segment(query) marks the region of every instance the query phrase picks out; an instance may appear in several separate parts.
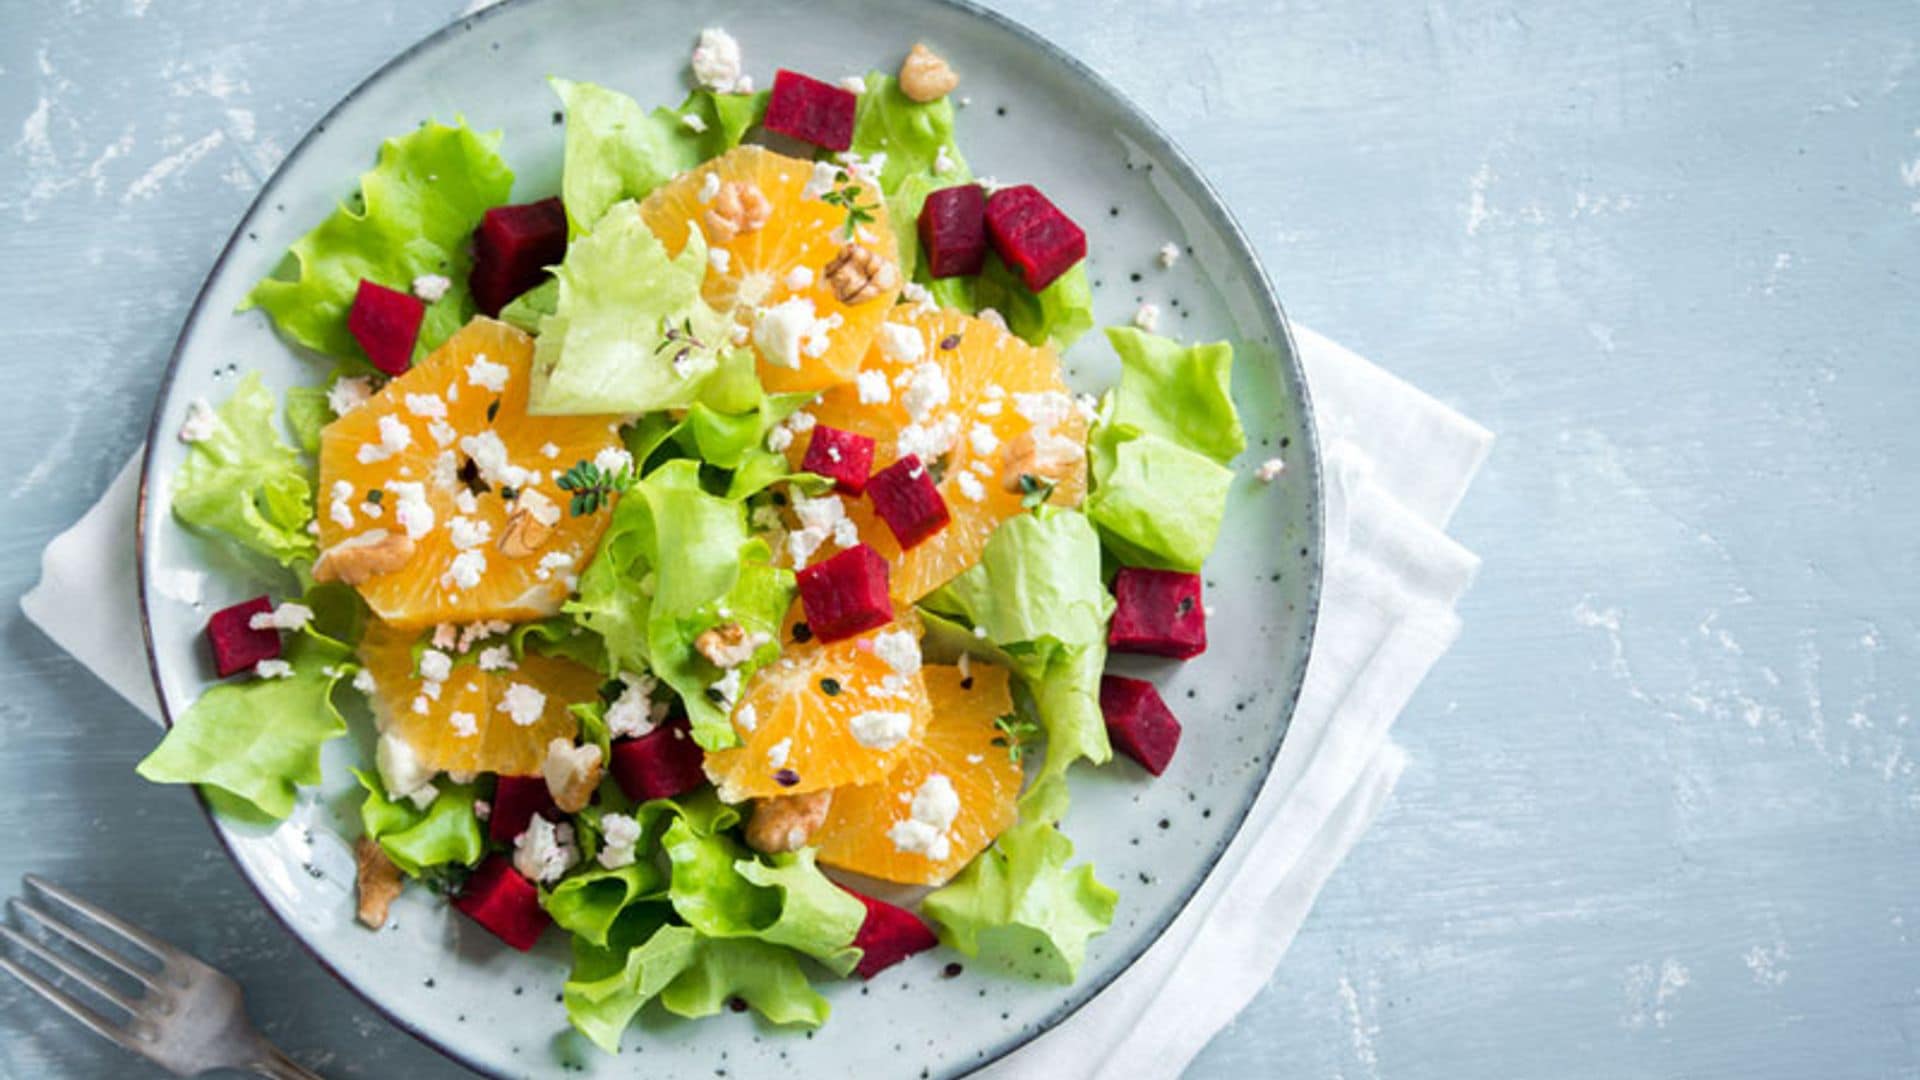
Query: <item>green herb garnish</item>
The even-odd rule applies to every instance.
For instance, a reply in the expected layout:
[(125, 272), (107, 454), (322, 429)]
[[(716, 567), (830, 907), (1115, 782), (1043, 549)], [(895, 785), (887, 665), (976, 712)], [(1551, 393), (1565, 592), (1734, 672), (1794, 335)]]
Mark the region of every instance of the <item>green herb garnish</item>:
[(1041, 726), (1030, 720), (1021, 719), (1013, 713), (998, 718), (995, 722), (995, 728), (1002, 733), (991, 740), (993, 745), (1006, 748), (1011, 762), (1019, 763), (1041, 734)]
[(1030, 510), (1035, 509), (1047, 502), (1056, 487), (1056, 483), (1033, 474), (1022, 473), (1019, 479), (1020, 488), (1023, 496), (1021, 502), (1022, 508)]
[(860, 184), (852, 182), (848, 172), (843, 169), (836, 172), (835, 176), (838, 186), (822, 195), (822, 201), (846, 210), (845, 234), (849, 240), (854, 239), (859, 228), (875, 221), (876, 204), (863, 204), (859, 202), (864, 190)]
[(573, 516), (585, 516), (595, 513), (615, 495), (625, 493), (634, 481), (632, 466), (624, 466), (615, 470), (604, 469), (594, 462), (581, 460), (565, 472), (557, 482), (560, 488), (571, 493), (570, 512)]

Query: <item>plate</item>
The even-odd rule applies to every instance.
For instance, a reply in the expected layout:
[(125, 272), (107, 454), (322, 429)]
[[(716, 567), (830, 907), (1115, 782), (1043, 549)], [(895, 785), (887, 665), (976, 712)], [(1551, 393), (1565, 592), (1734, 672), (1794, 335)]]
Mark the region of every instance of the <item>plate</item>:
[[(1123, 324), (1143, 300), (1160, 305), (1164, 333), (1236, 343), (1235, 395), (1250, 435), (1219, 548), (1205, 571), (1213, 646), (1190, 664), (1114, 664), (1153, 676), (1187, 729), (1169, 772), (1155, 781), (1130, 763), (1076, 771), (1073, 807), (1062, 827), (1122, 897), (1112, 929), (1094, 941), (1076, 985), (1031, 982), (970, 960), (952, 977), (950, 951), (923, 953), (871, 982), (823, 982), (834, 1017), (812, 1036), (732, 1014), (693, 1023), (646, 1012), (618, 1058), (599, 1054), (569, 1032), (558, 997), (569, 959), (558, 934), (527, 956), (507, 949), (419, 888), (408, 891), (381, 933), (354, 923), (352, 839), (359, 832), (352, 764), (370, 759), (365, 717), (324, 753), (325, 783), (276, 828), (212, 825), (266, 906), (334, 973), (397, 1024), (474, 1069), (497, 1074), (631, 1075), (638, 1060), (649, 1076), (778, 1075), (956, 1076), (1010, 1052), (1071, 1013), (1136, 960), (1174, 918), (1234, 836), (1275, 758), (1305, 671), (1318, 595), (1321, 545), (1318, 467), (1309, 403), (1284, 317), (1248, 244), (1214, 193), (1164, 134), (1093, 72), (1004, 17), (957, 2), (717, 0), (699, 7), (615, 0), (513, 0), (444, 28), (380, 69), (320, 121), (265, 186), (214, 267), (180, 335), (150, 430), (140, 513), (141, 596), (154, 675), (165, 714), (177, 715), (211, 682), (199, 635), (208, 612), (262, 591), (269, 583), (169, 517), (167, 490), (186, 450), (174, 436), (192, 398), (224, 399), (241, 373), (258, 369), (275, 391), (319, 380), (329, 367), (284, 345), (259, 313), (232, 314), (245, 292), (350, 190), (383, 139), (429, 117), (502, 129), (520, 201), (557, 191), (562, 136), (547, 74), (605, 83), (648, 103), (680, 100), (691, 43), (703, 26), (725, 26), (742, 42), (749, 72), (764, 86), (779, 66), (830, 78), (893, 64), (916, 39), (931, 43), (962, 75), (961, 144), (979, 175), (1037, 184), (1087, 228), (1099, 321)], [(1066, 353), (1069, 382), (1086, 391), (1111, 385), (1118, 365), (1097, 333)], [(202, 601), (183, 604), (156, 587), (181, 571), (207, 574)], [(1287, 466), (1280, 483), (1258, 483), (1251, 465), (1277, 455)], [(1157, 249), (1171, 239), (1187, 252), (1170, 270), (1156, 265)]]

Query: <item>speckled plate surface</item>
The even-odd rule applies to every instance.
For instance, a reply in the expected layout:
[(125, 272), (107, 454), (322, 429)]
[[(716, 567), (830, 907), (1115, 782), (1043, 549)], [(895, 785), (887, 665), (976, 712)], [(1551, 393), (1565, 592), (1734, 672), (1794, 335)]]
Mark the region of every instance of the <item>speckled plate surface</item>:
[[(1145, 951), (1181, 909), (1233, 837), (1276, 755), (1305, 671), (1317, 601), (1321, 548), (1318, 469), (1310, 410), (1284, 318), (1251, 251), (1223, 206), (1163, 133), (1093, 73), (1003, 17), (944, 0), (818, 0), (800, 7), (767, 0), (724, 0), (699, 6), (612, 0), (511, 0), (432, 36), (381, 69), (338, 106), (289, 157), (236, 230), (185, 324), (155, 415), (140, 512), (142, 600), (155, 676), (167, 715), (183, 710), (212, 677), (198, 637), (207, 612), (261, 591), (265, 583), (169, 518), (167, 487), (185, 452), (173, 437), (192, 398), (224, 399), (238, 373), (258, 368), (275, 390), (320, 380), (328, 367), (283, 345), (259, 314), (232, 314), (243, 293), (348, 192), (383, 138), (429, 116), (502, 129), (520, 200), (556, 191), (562, 138), (546, 74), (603, 82), (649, 103), (679, 100), (690, 43), (703, 25), (724, 25), (743, 42), (749, 72), (764, 86), (782, 65), (830, 78), (893, 64), (913, 40), (927, 40), (962, 72), (961, 146), (979, 174), (1036, 183), (1088, 229), (1098, 319), (1124, 323), (1143, 299), (1161, 306), (1163, 333), (1236, 343), (1235, 396), (1250, 435), (1220, 546), (1206, 569), (1212, 648), (1189, 664), (1114, 663), (1155, 679), (1187, 728), (1168, 774), (1154, 781), (1129, 762), (1076, 772), (1066, 832), (1122, 896), (1113, 929), (1093, 942), (1080, 981), (1071, 987), (1025, 980), (973, 962), (956, 978), (942, 974), (953, 953), (924, 953), (868, 984), (823, 982), (834, 1018), (812, 1035), (735, 1014), (693, 1023), (647, 1012), (617, 1058), (599, 1054), (569, 1032), (558, 998), (568, 954), (558, 934), (527, 956), (510, 951), (420, 889), (407, 892), (385, 931), (370, 934), (353, 922), (351, 840), (357, 833), (357, 790), (347, 768), (370, 757), (366, 718), (325, 752), (326, 783), (276, 829), (213, 824), (266, 905), (325, 965), (398, 1024), (477, 1070), (504, 1075), (759, 1075), (956, 1076), (1012, 1051), (1080, 1006)], [(1118, 366), (1097, 333), (1067, 353), (1068, 378), (1081, 390), (1109, 386)], [(209, 575), (200, 604), (171, 600), (156, 584), (182, 568)], [(1258, 484), (1250, 465), (1273, 455), (1287, 463), (1281, 483)], [(1189, 253), (1169, 271), (1155, 265), (1155, 251), (1170, 239)]]

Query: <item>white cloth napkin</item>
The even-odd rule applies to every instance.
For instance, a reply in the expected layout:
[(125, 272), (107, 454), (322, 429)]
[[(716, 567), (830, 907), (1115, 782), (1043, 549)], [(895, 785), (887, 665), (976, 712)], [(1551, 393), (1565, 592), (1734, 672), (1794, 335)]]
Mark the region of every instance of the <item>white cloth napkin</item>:
[[(1327, 548), (1319, 620), (1306, 682), (1277, 762), (1236, 841), (1168, 932), (1112, 986), (1052, 1031), (987, 1071), (990, 1077), (1175, 1077), (1268, 981), (1329, 875), (1369, 825), (1399, 778), (1406, 755), (1387, 739), (1388, 729), (1422, 678), (1456, 638), (1460, 624), (1452, 608), (1473, 578), (1479, 559), (1445, 535), (1445, 526), (1493, 442), (1489, 431), (1310, 329), (1295, 328), (1320, 429), (1327, 497)], [(40, 582), (21, 601), (27, 617), (141, 711), (158, 719), (137, 613), (133, 551), (139, 461), (136, 456), (84, 517), (45, 549)]]

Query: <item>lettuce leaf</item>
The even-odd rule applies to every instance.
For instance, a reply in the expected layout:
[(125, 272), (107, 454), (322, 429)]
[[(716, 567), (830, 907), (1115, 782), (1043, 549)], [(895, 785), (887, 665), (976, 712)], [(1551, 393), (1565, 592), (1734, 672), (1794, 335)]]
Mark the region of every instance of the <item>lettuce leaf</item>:
[(184, 524), (221, 536), (284, 566), (314, 559), (318, 547), (305, 528), (314, 515), (308, 468), (297, 451), (283, 440), (274, 424), (275, 401), (256, 372), (246, 375), (227, 402), (216, 410), (214, 427), (208, 437), (191, 444), (173, 485), (172, 510)]
[(1100, 540), (1085, 516), (1073, 510), (1044, 507), (1003, 523), (990, 538), (979, 563), (921, 602), (930, 612), (956, 620), (984, 635), (1025, 683), (1048, 738), (1047, 758), (1036, 783), (1061, 774), (1082, 756), (1099, 765), (1112, 757), (1098, 700), (1099, 682), (1105, 659), (1107, 624), (1115, 604), (1101, 581)]
[(477, 793), (473, 784), (441, 784), (439, 794), (425, 811), (406, 801), (393, 802), (386, 794), (381, 780), (372, 771), (356, 769), (353, 773), (368, 794), (360, 809), (364, 834), (377, 841), (396, 866), (411, 877), (418, 877), (425, 869), (450, 864), (472, 867), (485, 853), (484, 838), (474, 808)]
[(1093, 326), (1092, 295), (1084, 259), (1037, 294), (1028, 289), (1023, 281), (995, 254), (990, 252), (979, 276), (955, 277), (927, 281), (927, 285), (937, 303), (974, 313), (990, 307), (1001, 314), (1011, 332), (1034, 345), (1050, 345), (1064, 351)]
[(662, 842), (673, 868), (668, 896), (677, 914), (695, 929), (712, 938), (753, 938), (810, 955), (841, 976), (852, 970), (861, 954), (851, 946), (865, 917), (865, 905), (829, 880), (817, 867), (812, 849), (772, 857), (762, 864), (728, 834), (699, 835), (687, 821), (676, 821), (668, 827)]
[(920, 910), (936, 924), (942, 942), (972, 957), (986, 950), (1008, 966), (1038, 965), (1036, 974), (1071, 983), (1084, 959), (1087, 940), (1109, 928), (1117, 901), (1117, 893), (1097, 880), (1090, 865), (1067, 866), (1074, 849), (1070, 840), (1045, 821), (1027, 821), (1008, 830), (946, 886), (925, 897)]
[(597, 866), (561, 879), (542, 897), (542, 904), (557, 924), (574, 935), (596, 945), (605, 945), (614, 922), (622, 912), (635, 903), (664, 896), (666, 877), (652, 861), (642, 858), (627, 866), (613, 869)]
[(1110, 328), (1106, 334), (1122, 362), (1121, 383), (1105, 397), (1089, 440), (1090, 492), (1084, 507), (1109, 549), (1124, 563), (1197, 573), (1217, 540), (1233, 475), (1224, 463), (1245, 448), (1245, 435), (1230, 396), (1232, 349), (1226, 342), (1188, 346), (1130, 328)]
[[(676, 109), (657, 108), (649, 113), (630, 97), (604, 87), (554, 77), (548, 81), (562, 101), (566, 116), (562, 194), (573, 236), (593, 229), (606, 211), (621, 199), (640, 199), (678, 174), (738, 145), (747, 130), (764, 116), (767, 94), (738, 95), (696, 90)], [(686, 116), (698, 117), (700, 131), (685, 121)]]
[(361, 279), (406, 292), (416, 276), (429, 273), (445, 275), (453, 283), (443, 298), (429, 305), (416, 345), (415, 359), (427, 354), (468, 321), (476, 310), (467, 283), (471, 263), (465, 247), (485, 211), (508, 201), (514, 176), (497, 152), (500, 134), (477, 134), (463, 123), (450, 127), (431, 122), (382, 144), (376, 168), (361, 175), (359, 193), (293, 245), (290, 254), (296, 276), (263, 278), (243, 302), (240, 310), (261, 307), (291, 341), (326, 355), (365, 364), (365, 355), (347, 328), (346, 318)]
[(499, 319), (531, 335), (538, 335), (542, 320), (554, 313), (557, 307), (559, 292), (559, 281), (550, 276), (540, 284), (518, 296), (502, 308)]
[(699, 290), (708, 266), (704, 238), (695, 230), (678, 258), (669, 258), (663, 245), (643, 221), (637, 204), (626, 200), (611, 207), (592, 231), (572, 244), (556, 274), (559, 286), (555, 312), (541, 319), (533, 365), (528, 410), (532, 415), (641, 413), (688, 406), (698, 400), (704, 380), (720, 367), (727, 332), (726, 320), (702, 301)]
[[(935, 189), (969, 182), (972, 176), (954, 140), (954, 107), (949, 97), (930, 103), (916, 103), (899, 89), (896, 78), (877, 71), (866, 75), (866, 88), (858, 101), (851, 152), (868, 159), (884, 152), (886, 156), (879, 180), (899, 246), (899, 261), (904, 277), (913, 279), (918, 257), (917, 218), (927, 195)], [(945, 173), (935, 170), (943, 151), (948, 168)]]
[(285, 413), (288, 430), (293, 434), (295, 443), (300, 450), (309, 456), (318, 456), (321, 430), (335, 418), (325, 388), (314, 386), (296, 386), (288, 389), (285, 395)]

